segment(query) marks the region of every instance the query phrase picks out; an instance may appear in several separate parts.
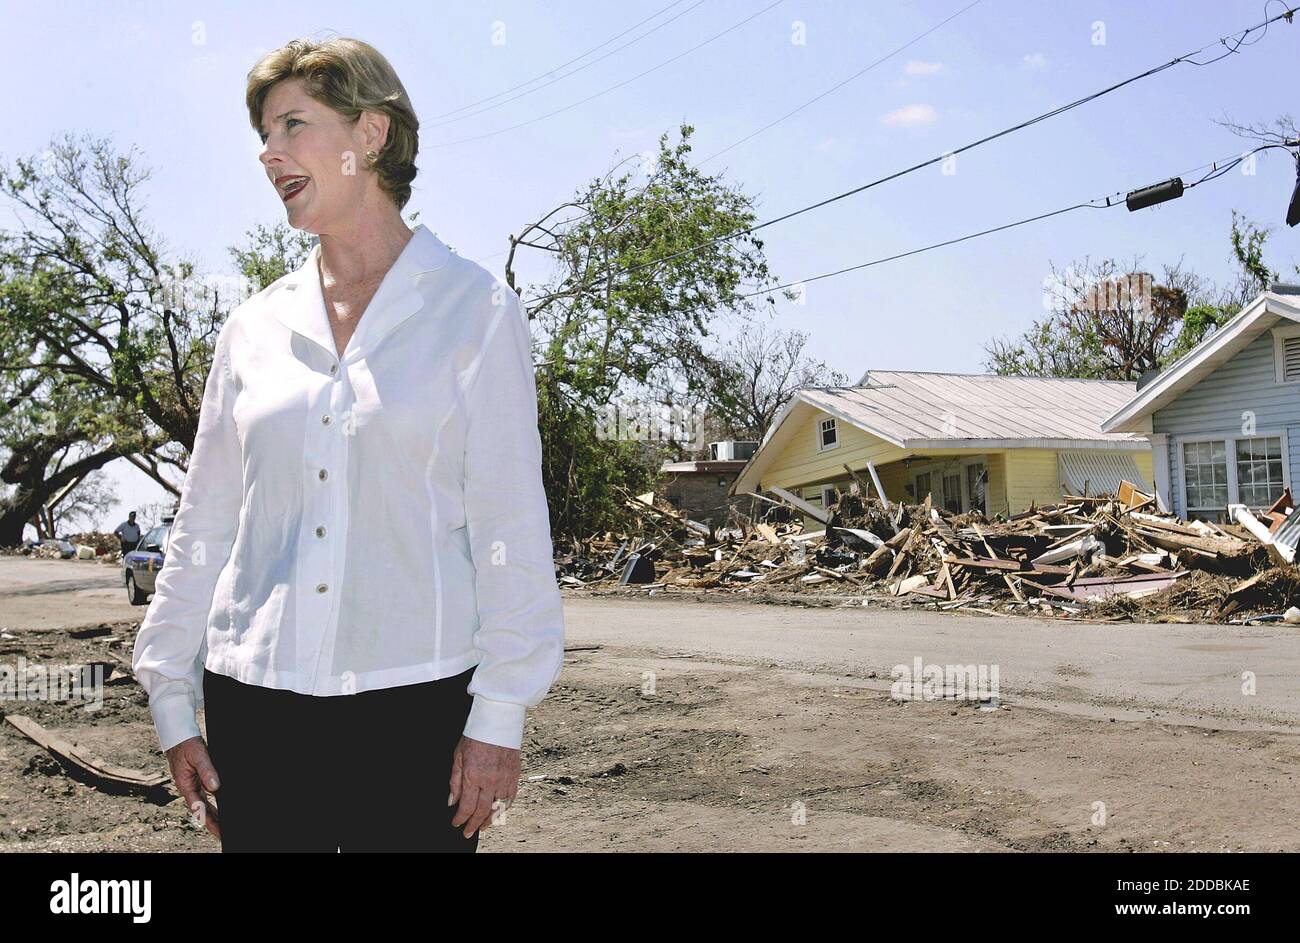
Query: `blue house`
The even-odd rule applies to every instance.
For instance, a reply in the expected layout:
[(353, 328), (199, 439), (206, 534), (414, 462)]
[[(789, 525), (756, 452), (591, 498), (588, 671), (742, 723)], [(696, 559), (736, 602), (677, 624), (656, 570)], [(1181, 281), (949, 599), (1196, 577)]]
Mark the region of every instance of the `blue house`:
[(1226, 522), (1228, 504), (1243, 504), (1253, 509), (1266, 509), (1300, 478), (1300, 286), (1275, 284), (1161, 373), (1139, 382), (1136, 396), (1100, 423), (1103, 431), (1144, 433), (1152, 444), (1154, 482), (1160, 507), (1183, 518)]

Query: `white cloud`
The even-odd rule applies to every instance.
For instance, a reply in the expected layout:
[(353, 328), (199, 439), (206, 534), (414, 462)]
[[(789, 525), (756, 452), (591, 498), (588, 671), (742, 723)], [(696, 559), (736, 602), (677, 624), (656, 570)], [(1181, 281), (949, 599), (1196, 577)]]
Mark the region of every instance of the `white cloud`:
[(1043, 54), (1038, 52), (1030, 54), (1026, 54), (1023, 58), (1024, 65), (1033, 69), (1042, 69), (1047, 67), (1047, 60)]
[(935, 62), (927, 62), (914, 60), (906, 63), (904, 70), (905, 74), (911, 76), (927, 76), (935, 74), (943, 68), (942, 64)]
[(883, 115), (881, 119), (885, 124), (896, 126), (917, 126), (931, 124), (938, 120), (938, 113), (932, 105), (926, 104), (912, 104)]

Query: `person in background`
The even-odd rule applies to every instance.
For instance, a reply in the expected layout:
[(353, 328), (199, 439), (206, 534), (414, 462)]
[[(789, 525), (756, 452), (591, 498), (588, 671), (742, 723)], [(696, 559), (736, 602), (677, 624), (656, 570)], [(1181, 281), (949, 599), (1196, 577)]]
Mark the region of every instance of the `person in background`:
[(131, 511), (128, 515), (128, 519), (119, 525), (114, 532), (121, 542), (121, 552), (124, 554), (135, 549), (138, 545), (142, 535), (141, 529), (136, 522), (136, 511)]

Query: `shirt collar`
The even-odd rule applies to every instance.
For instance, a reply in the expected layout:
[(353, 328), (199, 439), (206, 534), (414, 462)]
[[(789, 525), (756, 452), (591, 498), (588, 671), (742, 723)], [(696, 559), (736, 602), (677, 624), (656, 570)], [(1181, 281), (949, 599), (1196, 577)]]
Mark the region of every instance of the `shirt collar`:
[[(360, 320), (344, 352), (344, 359), (356, 359), (364, 351), (372, 350), (388, 333), (424, 307), (424, 295), (418, 287), (419, 276), (443, 269), (450, 257), (450, 249), (423, 224), (417, 224), (412, 236), (384, 277)], [(275, 317), (288, 328), (326, 349), (333, 357), (338, 355), (320, 283), (318, 264), (321, 248), (318, 241), (299, 268), (285, 277), (284, 286), (289, 294), (276, 300), (272, 307)]]

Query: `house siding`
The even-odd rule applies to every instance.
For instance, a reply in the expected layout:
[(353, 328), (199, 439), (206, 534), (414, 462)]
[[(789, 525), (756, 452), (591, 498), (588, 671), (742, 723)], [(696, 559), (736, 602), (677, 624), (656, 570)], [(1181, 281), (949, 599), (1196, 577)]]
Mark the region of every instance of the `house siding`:
[(1008, 500), (1013, 514), (1026, 510), (1033, 503), (1040, 505), (1050, 505), (1059, 502), (1061, 495), (1061, 484), (1059, 480), (1057, 451), (1049, 449), (1015, 449), (1006, 451)]
[(895, 446), (842, 420), (837, 420), (836, 426), (838, 446), (822, 451), (817, 450), (817, 434), (820, 421), (830, 417), (824, 412), (814, 411), (811, 418), (803, 423), (799, 431), (774, 459), (770, 472), (762, 476), (761, 487), (767, 489), (774, 485), (792, 490), (807, 483), (830, 483), (848, 478), (843, 466), (847, 464), (856, 470), (865, 467), (867, 460), (879, 465), (902, 457), (905, 453)]
[(1180, 458), (1184, 441), (1216, 435), (1241, 435), (1248, 431), (1246, 421), (1253, 412), (1255, 434), (1275, 434), (1285, 430), (1289, 480), (1295, 482), (1300, 469), (1300, 386), (1276, 382), (1273, 333), (1266, 331), (1172, 403), (1152, 414), (1152, 432), (1167, 434), (1170, 489), (1174, 513), (1184, 518), (1187, 513), (1186, 488), (1180, 469)]
[[(802, 429), (789, 441), (773, 461), (769, 472), (762, 476), (762, 488), (783, 487), (820, 508), (822, 486), (834, 485), (847, 492), (851, 479), (843, 467), (846, 463), (864, 478), (867, 460), (874, 464), (890, 501), (914, 501), (905, 489), (912, 479), (908, 468), (900, 461), (910, 454), (840, 419), (837, 423), (839, 446), (819, 453), (816, 447), (818, 423), (829, 415), (816, 410), (801, 423)], [(983, 455), (988, 474), (987, 514), (1008, 516), (1026, 510), (1031, 504), (1048, 505), (1060, 502), (1062, 490), (1058, 468), (1057, 449), (996, 449), (925, 449), (928, 457)], [(1150, 446), (1138, 443), (1132, 453), (1141, 472), (1150, 480), (1152, 463)], [(821, 528), (820, 522), (805, 518), (807, 528)]]

